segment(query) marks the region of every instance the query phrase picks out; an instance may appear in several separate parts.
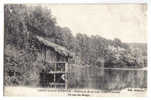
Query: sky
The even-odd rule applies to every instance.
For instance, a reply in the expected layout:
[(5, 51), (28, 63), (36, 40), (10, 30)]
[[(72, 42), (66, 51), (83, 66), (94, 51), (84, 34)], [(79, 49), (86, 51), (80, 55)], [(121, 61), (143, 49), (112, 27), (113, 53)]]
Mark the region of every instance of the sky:
[(52, 15), (56, 18), (57, 24), (63, 27), (69, 27), (72, 32), (74, 36), (78, 33), (83, 33), (89, 35), (87, 36), (95, 35), (99, 35), (105, 38), (110, 39), (119, 38), (121, 41), (126, 42), (147, 42), (147, 5), (145, 4), (84, 4), (86, 5), (78, 4), (58, 4), (54, 5), (46, 5), (50, 10), (51, 8)]

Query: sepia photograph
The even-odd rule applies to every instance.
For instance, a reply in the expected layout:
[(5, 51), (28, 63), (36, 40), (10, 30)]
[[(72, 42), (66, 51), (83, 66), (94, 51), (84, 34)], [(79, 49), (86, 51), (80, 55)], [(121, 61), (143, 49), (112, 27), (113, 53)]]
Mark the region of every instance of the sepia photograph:
[(4, 96), (78, 96), (107, 97), (111, 96), (116, 97), (143, 97), (147, 95), (147, 66), (148, 68), (147, 59), (147, 3), (132, 3), (124, 4), (120, 3), (116, 4), (97, 4), (5, 4), (4, 7), (4, 80)]

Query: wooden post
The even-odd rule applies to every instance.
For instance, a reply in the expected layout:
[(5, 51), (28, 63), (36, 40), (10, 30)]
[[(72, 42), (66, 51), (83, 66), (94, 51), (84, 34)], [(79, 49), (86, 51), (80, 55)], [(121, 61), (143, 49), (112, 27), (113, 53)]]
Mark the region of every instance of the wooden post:
[(65, 82), (65, 89), (68, 89), (68, 66), (69, 68), (68, 63), (65, 63), (65, 77), (66, 75)]
[(56, 72), (55, 74), (56, 70), (56, 63), (53, 64), (55, 65), (54, 68), (55, 66), (54, 71), (54, 86), (56, 89), (56, 83), (55, 85), (56, 81), (56, 74), (55, 76)]

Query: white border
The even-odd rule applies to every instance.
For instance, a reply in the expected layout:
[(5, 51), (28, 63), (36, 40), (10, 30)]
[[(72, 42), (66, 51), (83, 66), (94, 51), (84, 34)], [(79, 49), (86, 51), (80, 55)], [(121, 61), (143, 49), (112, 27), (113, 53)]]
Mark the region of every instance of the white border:
[[(63, 97), (50, 97), (52, 96), (46, 97), (4, 97), (3, 94), (3, 46), (4, 48), (3, 44), (4, 38), (3, 39), (4, 31), (4, 10), (3, 8), (4, 4), (9, 3), (148, 3), (148, 79), (148, 84), (151, 84), (151, 77), (149, 77), (150, 76), (151, 76), (150, 72), (151, 68), (150, 67), (151, 63), (150, 61), (151, 57), (150, 53), (151, 49), (151, 38), (150, 40), (151, 35), (149, 34), (151, 31), (149, 28), (151, 27), (151, 9), (151, 1), (149, 0), (0, 0), (0, 20), (1, 18), (0, 25), (0, 47), (1, 45), (0, 52), (0, 100), (27, 100), (25, 99), (32, 100), (43, 100), (41, 99), (49, 100), (53, 99), (58, 100), (60, 99), (65, 100), (78, 100), (76, 99), (84, 100), (88, 99), (89, 100), (99, 100), (101, 99), (112, 100), (110, 99), (115, 100), (151, 100), (151, 85), (148, 85), (148, 96), (146, 97), (113, 97), (71, 97), (67, 96)], [(20, 92), (23, 91), (22, 89)]]
[(2, 0), (6, 3), (142, 3), (147, 2), (147, 0)]

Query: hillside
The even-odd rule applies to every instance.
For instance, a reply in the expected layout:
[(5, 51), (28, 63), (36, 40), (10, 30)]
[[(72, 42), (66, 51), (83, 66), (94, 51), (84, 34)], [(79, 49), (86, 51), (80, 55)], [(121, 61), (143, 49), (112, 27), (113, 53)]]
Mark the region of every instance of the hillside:
[(144, 56), (147, 56), (147, 43), (126, 43), (132, 48), (137, 48), (142, 51)]

